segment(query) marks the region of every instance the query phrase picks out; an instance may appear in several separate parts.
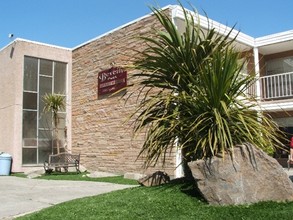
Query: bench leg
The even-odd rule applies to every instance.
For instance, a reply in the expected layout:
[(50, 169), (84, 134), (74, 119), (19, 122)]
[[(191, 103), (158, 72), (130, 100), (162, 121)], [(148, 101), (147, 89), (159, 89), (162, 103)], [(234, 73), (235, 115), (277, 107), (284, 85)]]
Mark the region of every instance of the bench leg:
[(57, 172), (61, 172), (61, 167), (55, 167), (55, 171)]
[(46, 174), (51, 174), (53, 170), (53, 169), (50, 168), (48, 164), (49, 163), (45, 161), (44, 164), (45, 175)]
[(77, 160), (76, 159), (75, 164), (76, 171), (78, 174), (82, 172), (80, 170), (79, 167), (79, 161)]
[(66, 166), (63, 167), (65, 173), (69, 172), (68, 171), (68, 167)]
[(76, 171), (78, 174), (81, 173), (81, 172), (78, 165), (77, 167), (76, 165)]

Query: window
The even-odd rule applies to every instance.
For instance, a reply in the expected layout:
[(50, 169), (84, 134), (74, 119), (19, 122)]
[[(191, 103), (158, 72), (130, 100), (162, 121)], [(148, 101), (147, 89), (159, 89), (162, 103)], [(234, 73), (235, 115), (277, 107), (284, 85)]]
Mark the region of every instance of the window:
[(55, 70), (54, 79), (54, 93), (63, 94), (65, 94), (66, 84), (66, 71), (67, 65), (63, 63), (59, 63), (55, 62), (54, 65), (54, 72)]
[(25, 58), (24, 67), (24, 90), (29, 91), (37, 91), (38, 75), (38, 60), (34, 58), (27, 57)]
[[(48, 159), (48, 155), (54, 153), (54, 146), (52, 134), (52, 113), (43, 113), (44, 108), (43, 97), (46, 93), (58, 93), (64, 95), (66, 101), (66, 92), (67, 64), (65, 63), (54, 61), (25, 56), (24, 58), (23, 93), (23, 147), (22, 154), (23, 152), (22, 160), (23, 164), (41, 164)], [(58, 127), (59, 139), (64, 144), (66, 135), (64, 135), (66, 126), (66, 112), (60, 112), (61, 119)]]
[(271, 60), (266, 63), (266, 75), (271, 75), (283, 73), (293, 72), (293, 57), (285, 57), (287, 58), (283, 58)]

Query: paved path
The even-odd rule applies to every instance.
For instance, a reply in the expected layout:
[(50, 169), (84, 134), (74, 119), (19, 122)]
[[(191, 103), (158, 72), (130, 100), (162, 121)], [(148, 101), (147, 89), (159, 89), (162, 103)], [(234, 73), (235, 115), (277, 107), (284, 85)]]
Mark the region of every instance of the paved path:
[(128, 188), (134, 186), (115, 184), (98, 182), (80, 181), (62, 181), (31, 179), (8, 176), (0, 176), (0, 219), (11, 219), (15, 216), (22, 215), (29, 212), (33, 212), (65, 201), (83, 197), (96, 195), (122, 189)]

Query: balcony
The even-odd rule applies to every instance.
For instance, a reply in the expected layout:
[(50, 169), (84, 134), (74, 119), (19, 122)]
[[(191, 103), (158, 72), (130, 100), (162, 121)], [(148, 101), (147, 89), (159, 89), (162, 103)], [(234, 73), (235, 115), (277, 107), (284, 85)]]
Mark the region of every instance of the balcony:
[(277, 74), (273, 75), (260, 77), (260, 91), (261, 99), (265, 101), (267, 100), (284, 99), (289, 98), (293, 98), (293, 72), (289, 72), (287, 73)]

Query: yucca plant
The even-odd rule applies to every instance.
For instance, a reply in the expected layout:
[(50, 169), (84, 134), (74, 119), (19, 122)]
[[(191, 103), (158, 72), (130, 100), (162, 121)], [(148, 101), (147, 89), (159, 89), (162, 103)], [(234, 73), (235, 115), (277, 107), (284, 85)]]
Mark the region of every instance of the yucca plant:
[(53, 127), (55, 142), (56, 140), (57, 154), (61, 153), (60, 152), (60, 148), (58, 138), (58, 126), (60, 118), (59, 119), (58, 113), (60, 110), (64, 110), (65, 109), (65, 105), (64, 96), (63, 96), (59, 94), (52, 94), (48, 93), (43, 96), (44, 107), (43, 111), (46, 112), (52, 112), (53, 116), (53, 120), (54, 128)]
[(235, 39), (230, 36), (231, 32), (224, 36), (218, 35), (214, 29), (202, 30), (199, 23), (182, 7), (185, 18), (185, 33), (180, 33), (167, 13), (151, 6), (152, 11), (163, 27), (163, 31), (157, 29), (152, 37), (141, 37), (147, 46), (135, 60), (133, 67), (137, 73), (133, 76), (141, 78), (140, 85), (141, 89), (139, 106), (133, 115), (134, 121), (134, 131), (137, 133), (146, 131), (146, 138), (139, 156), (145, 156), (145, 166), (155, 165), (160, 157), (165, 160), (166, 154), (176, 148), (182, 149), (184, 165), (191, 160), (211, 157), (219, 153), (232, 152), (235, 145), (249, 142), (260, 148), (266, 150), (281, 146), (278, 136), (278, 126), (260, 111), (253, 97), (246, 94), (247, 89), (255, 80), (253, 74), (245, 75), (241, 73), (244, 62), (240, 61), (240, 53), (233, 46)]

